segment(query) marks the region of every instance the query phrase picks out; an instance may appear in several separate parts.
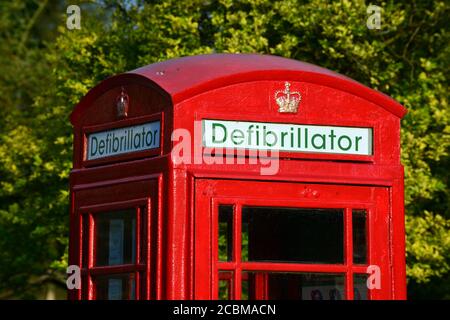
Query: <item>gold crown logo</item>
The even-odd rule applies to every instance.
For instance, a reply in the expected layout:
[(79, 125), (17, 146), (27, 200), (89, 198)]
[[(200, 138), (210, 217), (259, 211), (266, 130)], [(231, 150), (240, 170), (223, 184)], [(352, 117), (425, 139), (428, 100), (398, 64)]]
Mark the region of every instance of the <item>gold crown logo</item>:
[(289, 82), (285, 82), (285, 89), (276, 91), (274, 96), (276, 102), (279, 107), (278, 112), (283, 113), (296, 113), (298, 110), (298, 106), (302, 98), (300, 93), (296, 91), (292, 92), (291, 93), (290, 88), (291, 84)]

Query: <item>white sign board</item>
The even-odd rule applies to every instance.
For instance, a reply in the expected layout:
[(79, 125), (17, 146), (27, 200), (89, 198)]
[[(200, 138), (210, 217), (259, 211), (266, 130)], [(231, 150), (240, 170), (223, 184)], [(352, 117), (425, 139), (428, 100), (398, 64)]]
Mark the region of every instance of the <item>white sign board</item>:
[(213, 148), (253, 149), (264, 150), (275, 150), (289, 152), (307, 152), (337, 154), (364, 155), (372, 155), (373, 136), (372, 128), (364, 128), (331, 126), (305, 125), (255, 122), (215, 120), (202, 120), (203, 146)]
[(138, 125), (97, 132), (87, 135), (87, 160), (93, 160), (112, 156), (122, 154), (159, 148), (160, 144), (160, 121), (156, 121)]

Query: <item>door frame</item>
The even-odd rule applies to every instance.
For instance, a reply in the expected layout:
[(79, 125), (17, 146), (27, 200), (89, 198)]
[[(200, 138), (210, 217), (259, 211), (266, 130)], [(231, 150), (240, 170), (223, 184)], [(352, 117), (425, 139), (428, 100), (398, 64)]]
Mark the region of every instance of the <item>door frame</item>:
[[(369, 290), (371, 299), (392, 299), (391, 278), (392, 280), (390, 244), (390, 196), (388, 187), (372, 186), (361, 186), (337, 184), (320, 184), (296, 182), (215, 179), (207, 178), (204, 179), (195, 179), (194, 213), (195, 229), (195, 246), (194, 295), (196, 299), (217, 299), (219, 265), (221, 270), (235, 270), (232, 286), (234, 290), (233, 299), (240, 299), (242, 270), (255, 271), (316, 272), (342, 273), (346, 276), (345, 285), (347, 299), (353, 299), (353, 273), (365, 274), (369, 265), (378, 265), (381, 270), (381, 289)], [(234, 205), (233, 231), (235, 235), (241, 234), (240, 223), (243, 206), (318, 208), (344, 208), (344, 264), (311, 264), (289, 263), (242, 262), (236, 253), (240, 252), (240, 236), (234, 236), (233, 247), (234, 251), (233, 262), (218, 262), (218, 205)], [(366, 229), (367, 237), (367, 254), (368, 260), (366, 265), (353, 265), (352, 209), (365, 209), (367, 213)], [(264, 187), (269, 188), (271, 199), (261, 192)], [(242, 195), (242, 190), (246, 190), (248, 196)]]

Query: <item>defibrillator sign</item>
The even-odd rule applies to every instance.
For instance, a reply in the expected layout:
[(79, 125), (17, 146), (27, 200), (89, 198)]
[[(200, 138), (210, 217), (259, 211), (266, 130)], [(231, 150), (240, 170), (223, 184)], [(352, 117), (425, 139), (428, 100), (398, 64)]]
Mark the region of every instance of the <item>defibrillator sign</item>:
[(92, 160), (122, 154), (159, 148), (160, 144), (160, 121), (155, 121), (138, 125), (97, 132), (87, 135), (87, 160)]
[(274, 150), (290, 152), (306, 152), (359, 155), (372, 155), (372, 147), (373, 139), (372, 128), (343, 127), (338, 126), (303, 125), (291, 124), (214, 120), (203, 120), (202, 126), (203, 130), (203, 146), (213, 148), (235, 148), (267, 150)]

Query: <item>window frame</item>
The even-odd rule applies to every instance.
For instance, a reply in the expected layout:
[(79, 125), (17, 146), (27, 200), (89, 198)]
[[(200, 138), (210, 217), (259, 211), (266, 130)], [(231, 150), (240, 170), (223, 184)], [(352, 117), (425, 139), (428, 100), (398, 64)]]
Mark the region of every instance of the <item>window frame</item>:
[[(80, 244), (80, 248), (87, 248), (87, 252), (82, 249), (80, 260), (81, 264), (82, 286), (81, 299), (96, 300), (96, 294), (95, 277), (100, 276), (133, 273), (135, 278), (135, 300), (146, 299), (148, 296), (148, 289), (151, 282), (150, 275), (151, 261), (148, 253), (152, 238), (152, 213), (151, 197), (128, 200), (83, 206), (79, 208), (79, 221), (81, 229)], [(135, 259), (132, 263), (106, 266), (96, 266), (95, 261), (96, 240), (95, 225), (95, 216), (122, 210), (129, 210), (133, 210), (136, 218), (135, 229), (135, 243), (136, 249)], [(83, 221), (87, 219), (87, 224), (88, 230), (84, 230), (86, 225)]]
[[(233, 272), (232, 291), (230, 295), (235, 299), (241, 299), (242, 276), (245, 271), (290, 272), (323, 273), (342, 274), (345, 278), (345, 299), (354, 300), (353, 276), (358, 274), (367, 275), (367, 267), (372, 264), (378, 264), (382, 271), (382, 290), (368, 290), (368, 299), (388, 299), (391, 294), (389, 286), (391, 276), (388, 255), (390, 247), (389, 238), (389, 225), (380, 223), (388, 213), (389, 205), (388, 188), (369, 186), (349, 186), (366, 189), (364, 193), (356, 195), (348, 193), (344, 196), (331, 197), (322, 201), (319, 199), (299, 197), (296, 192), (306, 184), (292, 182), (299, 188), (292, 193), (286, 194), (275, 192), (268, 199), (267, 194), (256, 195), (258, 191), (251, 190), (250, 196), (234, 195), (240, 190), (235, 186), (233, 191), (233, 181), (227, 180), (214, 180), (214, 186), (215, 190), (206, 197), (203, 191), (206, 183), (196, 184), (196, 225), (202, 230), (196, 234), (195, 244), (196, 252), (195, 297), (202, 299), (218, 299), (219, 281), (219, 271), (228, 271)], [(344, 222), (344, 264), (319, 264), (288, 262), (259, 262), (241, 261), (241, 250), (242, 208), (247, 206), (313, 209), (342, 209)], [(233, 244), (227, 244), (233, 246), (232, 261), (219, 261), (218, 239), (219, 227), (219, 205), (233, 206)], [(354, 209), (366, 210), (366, 264), (353, 264), (353, 233), (352, 223)], [(334, 192), (339, 189), (341, 185), (328, 184), (317, 186), (322, 192), (327, 191)], [(239, 181), (249, 185), (263, 183), (281, 184), (285, 182), (247, 181)], [(199, 256), (199, 252), (209, 247), (210, 255)], [(198, 273), (204, 274), (208, 268), (211, 274), (209, 281)], [(209, 238), (210, 245), (203, 244), (204, 238)], [(209, 267), (201, 266), (202, 263), (207, 263)], [(210, 232), (204, 230), (208, 224)], [(369, 198), (363, 199), (367, 194), (371, 194)], [(206, 179), (199, 179), (199, 181), (209, 181)], [(209, 290), (205, 287), (209, 284)]]
[[(218, 197), (212, 199), (213, 217), (214, 218), (212, 231), (213, 237), (213, 248), (213, 265), (212, 288), (218, 287), (214, 290), (213, 299), (218, 299), (218, 288), (219, 282), (216, 276), (220, 271), (229, 271), (233, 273), (232, 290), (230, 294), (237, 300), (241, 299), (241, 295), (242, 273), (247, 271), (260, 272), (296, 272), (319, 273), (331, 273), (342, 274), (345, 278), (345, 299), (349, 300), (353, 300), (353, 274), (365, 274), (367, 269), (368, 263), (362, 265), (353, 263), (353, 236), (352, 219), (353, 209), (366, 210), (366, 225), (373, 210), (373, 206), (367, 203), (352, 207), (345, 203), (322, 203), (319, 208), (316, 203), (307, 203), (295, 201), (285, 201), (281, 206), (278, 200), (256, 199), (235, 199)], [(262, 262), (242, 261), (242, 207), (255, 207), (317, 209), (342, 209), (344, 213), (343, 217), (344, 219), (344, 264), (320, 264), (289, 262)], [(227, 245), (232, 245), (232, 261), (219, 261), (218, 238), (219, 219), (218, 215), (219, 211), (219, 206), (232, 206), (233, 210), (232, 229), (232, 243)], [(367, 248), (370, 248), (369, 238), (369, 230), (366, 226)], [(369, 259), (369, 254), (367, 251), (367, 256)]]

